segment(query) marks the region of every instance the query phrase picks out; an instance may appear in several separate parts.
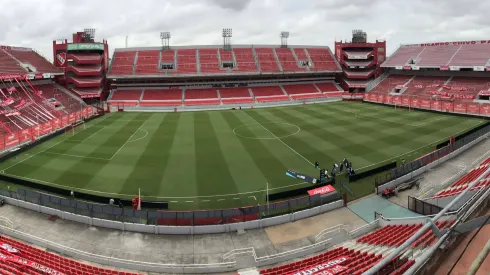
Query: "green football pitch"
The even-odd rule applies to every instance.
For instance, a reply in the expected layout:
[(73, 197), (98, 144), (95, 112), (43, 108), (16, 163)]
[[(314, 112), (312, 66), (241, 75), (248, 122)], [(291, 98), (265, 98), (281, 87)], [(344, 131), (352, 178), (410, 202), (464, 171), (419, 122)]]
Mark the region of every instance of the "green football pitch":
[[(334, 162), (339, 162), (345, 157), (349, 159), (358, 173), (389, 162), (413, 159), (433, 150), (438, 143), (445, 141), (451, 136), (465, 132), (484, 123), (482, 119), (461, 117), (354, 102), (329, 103), (257, 109), (168, 113), (127, 112), (108, 114), (37, 146), (0, 164), (0, 171), (5, 174), (71, 190), (116, 198), (133, 198), (141, 188), (142, 200), (168, 201), (171, 210), (227, 208), (265, 203), (266, 185), (270, 194), (306, 186), (309, 184), (286, 176), (286, 170), (291, 169), (316, 177), (320, 173), (313, 167), (316, 160), (321, 166), (330, 170)], [(350, 188), (356, 193), (374, 192), (372, 178), (371, 182), (351, 183)]]

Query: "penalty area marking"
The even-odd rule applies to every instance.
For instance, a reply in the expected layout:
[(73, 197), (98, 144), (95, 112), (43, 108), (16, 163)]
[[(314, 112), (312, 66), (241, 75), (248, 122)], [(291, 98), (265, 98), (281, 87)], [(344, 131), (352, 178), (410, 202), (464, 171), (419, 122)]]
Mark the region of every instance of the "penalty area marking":
[(242, 135), (237, 133), (236, 130), (242, 127), (253, 125), (257, 125), (262, 127), (264, 127), (257, 123), (253, 123), (245, 124), (238, 126), (233, 129), (233, 132), (236, 136), (249, 139), (264, 140), (273, 140), (279, 138), (284, 138), (296, 135), (297, 134), (301, 131), (301, 128), (298, 126), (294, 124), (281, 122), (270, 122), (265, 124), (280, 124), (292, 126), (297, 128), (297, 131), (288, 135), (281, 136), (263, 137), (251, 137)]
[(129, 142), (134, 135), (141, 130), (141, 128), (149, 121), (147, 120), (146, 120), (127, 140), (114, 154), (110, 159), (111, 160), (119, 153), (122, 148), (124, 148), (127, 143), (129, 143)]
[(144, 136), (137, 139), (128, 141), (128, 143), (135, 142), (143, 139), (147, 137), (148, 133), (147, 131), (143, 129), (139, 129), (139, 131), (141, 131), (145, 132), (145, 135)]
[(57, 155), (73, 157), (77, 158), (92, 159), (100, 160), (109, 161), (110, 159), (99, 158), (95, 157), (84, 156), (68, 154), (52, 152), (45, 151), (42, 153), (48, 154)]

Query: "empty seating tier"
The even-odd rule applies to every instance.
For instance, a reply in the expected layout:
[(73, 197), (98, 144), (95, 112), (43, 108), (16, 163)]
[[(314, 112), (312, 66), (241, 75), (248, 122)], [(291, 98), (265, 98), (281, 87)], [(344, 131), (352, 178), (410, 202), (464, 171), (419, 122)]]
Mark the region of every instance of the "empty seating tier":
[(283, 96), (285, 95), (280, 86), (268, 86), (264, 87), (252, 87), (251, 89), (254, 95), (254, 96), (258, 97), (269, 96)]
[(474, 41), (472, 42), (454, 42), (438, 43), (414, 45), (402, 45), (397, 50), (386, 62), (381, 65), (384, 67), (392, 67), (408, 65), (410, 61), (410, 65), (422, 67), (447, 67), (452, 66), (461, 67), (486, 66), (490, 56), (490, 44), (486, 43), (477, 43), (480, 41)]
[[(488, 168), (490, 161), (490, 157), (481, 163), (480, 166), (470, 170), (470, 171), (460, 178), (449, 187), (436, 193), (431, 199), (438, 199), (442, 198), (455, 196), (467, 189), (468, 185), (479, 178)], [(490, 187), (490, 175), (487, 175), (482, 179), (471, 188), (470, 191)]]
[(144, 51), (139, 51), (137, 56), (136, 63), (135, 74), (137, 75), (154, 74), (158, 74), (159, 59), (160, 55), (160, 51), (156, 50), (148, 50)]
[(196, 74), (197, 72), (196, 50), (197, 49), (180, 49), (178, 50), (177, 51), (177, 65), (176, 63), (177, 68), (175, 72), (177, 74)]
[(184, 93), (186, 101), (188, 99), (203, 99), (218, 98), (217, 91), (216, 89), (187, 89)]
[(9, 55), (6, 51), (2, 50), (0, 50), (0, 74), (21, 74), (26, 73), (26, 70), (21, 67), (18, 62)]
[(304, 48), (294, 48), (294, 53), (295, 53), (298, 60), (299, 61), (305, 61), (305, 62), (309, 60), (308, 56), (307, 56)]
[(297, 84), (293, 85), (282, 85), (284, 89), (289, 95), (298, 94), (304, 94), (315, 93), (319, 93), (319, 92), (315, 86), (316, 85), (310, 84)]
[(142, 90), (118, 90), (116, 91), (114, 91), (111, 98), (111, 101), (116, 100), (129, 100), (131, 101), (140, 100)]
[(136, 55), (136, 51), (116, 51), (113, 58), (110, 72), (108, 73), (111, 75), (131, 75), (133, 71), (133, 68)]
[(236, 60), (236, 68), (232, 71), (237, 72), (258, 72), (258, 69), (254, 58), (253, 53), (251, 48), (235, 48), (233, 50)]
[(394, 88), (398, 87), (402, 87), (414, 76), (406, 75), (389, 75), (375, 87), (370, 91), (375, 92), (388, 94), (391, 93)]
[(13, 48), (12, 50), (8, 50), (8, 53), (16, 59), (26, 65), (30, 65), (30, 68), (36, 73), (60, 73), (60, 71), (50, 62), (31, 49), (27, 50), (18, 50)]
[[(389, 225), (385, 226), (358, 239), (357, 238), (357, 242), (364, 243), (372, 245), (378, 245), (394, 247), (398, 247), (415, 234), (423, 225), (421, 224), (404, 224), (402, 225)], [(433, 234), (431, 230), (429, 230), (416, 241), (412, 243), (412, 247), (423, 246), (430, 246), (435, 239), (435, 234)], [(453, 222), (443, 221), (441, 222), (435, 222), (436, 226), (441, 229), (449, 227)]]
[(339, 90), (337, 86), (334, 83), (330, 82), (326, 82), (324, 83), (317, 83), (315, 84), (321, 92), (325, 93), (330, 92), (338, 92)]
[(251, 96), (248, 88), (220, 88), (219, 91), (221, 99), (223, 104), (239, 104), (254, 103), (255, 101)]
[(220, 105), (220, 100), (218, 99), (202, 99), (200, 100), (186, 100), (184, 101), (184, 105), (189, 106), (209, 105)]
[(335, 61), (329, 49), (327, 48), (308, 48), (307, 51), (313, 63), (313, 67), (310, 68), (310, 70), (319, 71), (339, 71), (341, 70)]
[[(2, 254), (12, 257), (18, 257), (24, 260), (34, 262), (31, 264), (22, 265), (8, 261), (6, 262), (9, 264), (1, 264), (0, 268), (8, 270), (14, 274), (52, 274), (60, 272), (63, 274), (72, 275), (78, 274), (83, 275), (92, 275), (96, 274), (105, 275), (137, 275), (136, 273), (126, 272), (106, 269), (80, 262), (52, 253), (46, 251), (3, 236), (1, 236), (0, 240), (18, 250), (18, 253), (12, 253), (2, 250)], [(16, 270), (24, 270), (25, 273), (21, 272), (17, 273)], [(49, 273), (43, 271), (50, 269)], [(5, 266), (11, 267), (7, 269)]]
[(276, 48), (275, 51), (278, 59), (281, 65), (283, 71), (303, 71), (307, 69), (304, 67), (299, 67), (297, 62), (293, 54), (291, 49), (287, 48)]
[(182, 100), (182, 90), (178, 89), (178, 90), (167, 89), (163, 90), (156, 90), (146, 89), (144, 92), (142, 100), (144, 101), (149, 100)]
[[(337, 247), (321, 254), (294, 262), (275, 267), (259, 270), (260, 275), (306, 274), (315, 274), (322, 269), (324, 274), (351, 275), (360, 275), (367, 271), (383, 259), (384, 255), (366, 252), (362, 252), (358, 250), (341, 247)], [(400, 257), (395, 257), (385, 266), (380, 270), (379, 274), (402, 274), (411, 266), (415, 263), (415, 261)]]
[(290, 101), (290, 100), (289, 96), (284, 95), (281, 95), (277, 96), (272, 96), (260, 97), (256, 97), (257, 102), (262, 103), (275, 102), (286, 101)]
[(200, 65), (201, 73), (221, 73), (222, 71), (220, 65), (220, 63), (218, 57), (218, 51), (215, 47), (214, 49), (199, 49), (199, 53)]
[(275, 56), (272, 48), (256, 48), (255, 50), (257, 58), (258, 58), (260, 66), (261, 71), (264, 72), (280, 72), (279, 68), (277, 64), (277, 60)]
[(175, 52), (172, 50), (164, 50), (166, 51), (162, 51), (161, 58), (161, 62), (164, 63), (174, 63), (175, 61)]

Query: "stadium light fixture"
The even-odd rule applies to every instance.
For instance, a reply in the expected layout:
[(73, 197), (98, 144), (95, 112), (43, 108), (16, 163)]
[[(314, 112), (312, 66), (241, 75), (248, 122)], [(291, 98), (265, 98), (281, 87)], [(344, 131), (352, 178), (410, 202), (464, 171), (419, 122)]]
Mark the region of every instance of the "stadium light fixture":
[(162, 41), (162, 45), (163, 49), (168, 49), (170, 48), (170, 44), (169, 42), (171, 37), (171, 33), (167, 31), (163, 32), (160, 32), (160, 37)]
[(223, 28), (222, 32), (223, 42), (223, 49), (226, 51), (230, 51), (231, 49), (231, 45), (232, 29), (230, 28)]
[(232, 37), (232, 29), (230, 28), (224, 28), (222, 32), (222, 37)]
[(290, 32), (288, 31), (281, 31), (280, 35), (281, 39), (281, 48), (287, 48), (287, 39), (289, 38), (290, 34)]
[(160, 32), (160, 38), (163, 39), (170, 39), (171, 37), (171, 33), (169, 32)]
[(85, 36), (86, 36), (91, 39), (94, 39), (95, 37), (95, 28), (87, 28), (83, 30), (85, 31), (84, 32)]

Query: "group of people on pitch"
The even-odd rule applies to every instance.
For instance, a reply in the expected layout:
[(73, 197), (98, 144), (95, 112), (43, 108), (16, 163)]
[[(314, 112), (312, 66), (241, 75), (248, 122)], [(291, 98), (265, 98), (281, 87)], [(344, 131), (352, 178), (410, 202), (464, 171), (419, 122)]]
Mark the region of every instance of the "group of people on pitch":
[[(355, 171), (353, 167), (351, 162), (345, 158), (340, 163), (340, 165), (336, 163), (333, 164), (332, 170), (330, 175), (329, 176), (328, 171), (329, 170), (325, 169), (325, 175), (327, 178), (334, 177), (338, 174), (336, 173), (342, 173), (342, 172), (345, 166), (346, 170), (346, 176), (351, 176), (355, 174)], [(319, 166), (319, 161), (315, 162), (315, 168), (320, 169)]]

